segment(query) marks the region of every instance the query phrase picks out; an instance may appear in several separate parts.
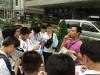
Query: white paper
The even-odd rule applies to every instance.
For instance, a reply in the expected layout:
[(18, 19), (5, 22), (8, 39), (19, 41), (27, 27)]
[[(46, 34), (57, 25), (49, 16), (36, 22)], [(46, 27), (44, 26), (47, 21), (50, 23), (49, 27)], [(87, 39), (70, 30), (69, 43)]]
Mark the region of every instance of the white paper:
[[(58, 54), (67, 54), (68, 50), (64, 47), (62, 48), (61, 48)], [(71, 54), (70, 57), (73, 57), (71, 58), (75, 61), (77, 58), (74, 54)]]
[(11, 54), (11, 55), (14, 61), (15, 60), (18, 58), (23, 56), (24, 52), (23, 52), (16, 50)]

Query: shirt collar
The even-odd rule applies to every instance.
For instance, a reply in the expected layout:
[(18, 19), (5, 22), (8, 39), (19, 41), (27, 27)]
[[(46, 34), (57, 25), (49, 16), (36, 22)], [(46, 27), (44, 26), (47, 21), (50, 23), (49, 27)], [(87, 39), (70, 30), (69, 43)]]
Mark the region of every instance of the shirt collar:
[(6, 56), (7, 57), (9, 56), (4, 52), (5, 51), (0, 50), (0, 53)]

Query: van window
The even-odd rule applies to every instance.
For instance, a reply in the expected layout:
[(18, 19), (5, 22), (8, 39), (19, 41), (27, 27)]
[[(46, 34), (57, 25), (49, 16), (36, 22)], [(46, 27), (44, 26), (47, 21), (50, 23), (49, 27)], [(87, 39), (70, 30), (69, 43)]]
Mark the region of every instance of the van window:
[(87, 23), (83, 23), (82, 25), (82, 29), (86, 31), (97, 32), (99, 31), (93, 26), (91, 26)]
[(77, 25), (75, 26), (80, 26), (80, 22), (79, 22), (67, 21), (66, 23), (68, 28), (72, 28), (70, 27)]

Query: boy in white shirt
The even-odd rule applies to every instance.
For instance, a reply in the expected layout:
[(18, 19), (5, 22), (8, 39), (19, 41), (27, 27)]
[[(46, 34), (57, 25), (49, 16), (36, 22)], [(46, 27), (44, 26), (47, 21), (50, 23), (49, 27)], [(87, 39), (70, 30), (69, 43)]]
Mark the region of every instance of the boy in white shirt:
[(88, 68), (83, 72), (84, 73), (79, 75), (100, 75), (100, 41), (96, 41), (94, 40), (90, 41), (91, 40), (87, 41), (83, 42), (81, 49), (81, 53), (83, 58), (84, 65)]
[(34, 44), (33, 43), (29, 38), (30, 32), (30, 30), (26, 27), (22, 27), (21, 32), (20, 30), (21, 36), (20, 40), (19, 38), (20, 42), (20, 48), (21, 48), (25, 51), (23, 52), (35, 50), (39, 48), (40, 47), (40, 43), (38, 42)]
[(8, 37), (6, 38), (5, 38), (2, 44), (0, 51), (0, 75), (17, 75), (18, 68), (21, 62), (20, 60), (16, 60), (14, 68), (14, 72), (11, 65), (11, 61), (9, 59), (9, 55), (16, 50), (16, 49), (20, 44), (20, 42), (17, 38), (13, 37)]

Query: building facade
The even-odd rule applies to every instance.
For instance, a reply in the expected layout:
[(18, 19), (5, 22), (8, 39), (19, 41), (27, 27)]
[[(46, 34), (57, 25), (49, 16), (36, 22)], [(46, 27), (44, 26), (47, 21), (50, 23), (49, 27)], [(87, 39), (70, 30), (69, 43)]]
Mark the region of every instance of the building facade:
[(24, 4), (25, 0), (13, 0), (13, 7), (14, 13), (18, 13), (22, 15), (24, 14)]
[(32, 0), (28, 1), (26, 4), (25, 2), (25, 7), (29, 7), (33, 8), (31, 7), (35, 8), (33, 7), (43, 8), (45, 10), (44, 13), (46, 16), (54, 17), (57, 18), (61, 18), (59, 19), (63, 18), (68, 19), (72, 18), (79, 19), (87, 19), (89, 15), (90, 16), (100, 16), (100, 0)]
[[(33, 7), (33, 6), (32, 7), (29, 5), (31, 1), (32, 2), (33, 0), (25, 0), (25, 10), (24, 12), (26, 16), (29, 15), (30, 16), (30, 18), (33, 18), (33, 15), (35, 17), (35, 16), (41, 17), (44, 14), (45, 11), (44, 11), (44, 8)], [(28, 7), (27, 5), (29, 5)], [(29, 3), (29, 4), (28, 4)]]
[(11, 8), (12, 10), (12, 5), (11, 4), (12, 0), (0, 0), (0, 18), (8, 18), (12, 16), (10, 15), (12, 11)]
[(24, 13), (24, 0), (0, 0), (0, 17), (5, 19), (6, 18), (12, 18), (16, 16), (16, 14), (19, 15), (23, 15)]

